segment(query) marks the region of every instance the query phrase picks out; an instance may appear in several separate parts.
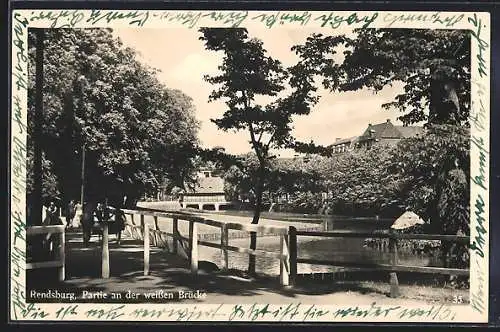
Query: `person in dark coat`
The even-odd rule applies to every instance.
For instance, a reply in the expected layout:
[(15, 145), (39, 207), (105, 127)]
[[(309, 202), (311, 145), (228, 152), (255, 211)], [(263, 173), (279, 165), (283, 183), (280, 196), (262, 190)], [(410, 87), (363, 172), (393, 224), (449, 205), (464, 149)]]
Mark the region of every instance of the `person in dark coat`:
[(84, 202), (81, 220), (83, 234), (83, 238), (84, 246), (88, 247), (89, 243), (92, 233), (92, 229), (94, 225), (94, 220), (95, 204), (91, 202)]
[(74, 200), (71, 200), (68, 205), (66, 213), (66, 227), (69, 228), (71, 227), (76, 214), (76, 205)]
[(63, 224), (58, 215), (58, 211), (57, 207), (54, 202), (55, 201), (51, 201), (48, 206), (46, 210), (46, 217), (44, 221), (45, 226), (46, 225), (59, 225)]
[[(48, 257), (52, 257), (55, 253), (56, 249), (60, 246), (59, 234), (54, 234), (49, 232), (45, 237), (43, 246), (44, 250)], [(46, 210), (46, 217), (44, 221), (44, 226), (62, 225), (63, 223), (60, 217), (59, 219), (57, 206), (55, 204), (52, 200)]]

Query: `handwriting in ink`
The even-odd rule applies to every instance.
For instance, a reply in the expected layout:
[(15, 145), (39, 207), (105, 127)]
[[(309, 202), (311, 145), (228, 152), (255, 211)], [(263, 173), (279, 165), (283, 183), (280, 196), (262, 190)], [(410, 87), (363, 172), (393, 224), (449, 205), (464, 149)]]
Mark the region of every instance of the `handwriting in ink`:
[(43, 310), (37, 307), (36, 307), (34, 303), (30, 303), (23, 311), (22, 309), (22, 317), (25, 318), (36, 319), (41, 318), (45, 318), (50, 315), (49, 314)]
[(476, 284), (478, 288), (474, 291), (471, 292), (470, 299), (470, 304), (473, 309), (482, 314), (485, 310), (484, 297), (484, 282), (485, 282), (483, 269), (481, 265), (481, 259), (473, 259), (477, 262), (472, 266), (471, 270), (473, 270), (475, 275), (477, 279)]
[[(482, 100), (483, 99), (479, 100), (479, 110), (476, 112), (471, 112), (471, 120), (476, 129), (480, 131), (485, 131), (486, 129), (485, 123), (486, 121), (486, 113), (485, 106)], [(477, 103), (472, 103), (475, 104)]]
[(329, 310), (325, 310), (318, 308), (314, 305), (311, 305), (303, 314), (303, 319), (301, 320), (305, 321), (309, 319), (316, 319), (326, 315), (331, 312)]
[(82, 21), (84, 17), (84, 13), (79, 10), (61, 10), (59, 11), (37, 11), (35, 15), (30, 18), (30, 21), (45, 20), (52, 22), (50, 26), (52, 28), (72, 28), (81, 21)]
[(286, 23), (293, 23), (298, 22), (301, 26), (307, 25), (312, 15), (312, 14), (306, 11), (301, 14), (287, 12), (283, 13), (279, 12), (273, 13), (263, 13), (251, 18), (252, 20), (256, 20), (260, 19), (260, 22), (264, 22), (267, 28), (272, 28), (278, 21), (278, 24), (282, 25)]
[[(236, 319), (243, 319), (247, 318), (253, 321), (267, 317), (279, 318), (280, 321), (287, 318), (292, 319), (299, 314), (299, 310), (298, 310), (301, 305), (300, 303), (294, 304), (290, 304), (286, 307), (281, 306), (277, 309), (271, 308), (269, 304), (260, 304), (254, 303), (248, 308), (246, 308), (242, 305), (234, 305), (231, 312), (228, 318), (230, 322)], [(311, 310), (308, 314), (314, 314)]]
[(301, 304), (297, 303), (298, 304), (288, 304), (288, 306), (284, 308), (280, 306), (278, 309), (274, 310), (272, 314), (274, 318), (279, 318), (280, 321), (284, 320), (287, 316), (290, 320), (292, 319), (299, 314), (298, 308), (299, 308)]
[(26, 191), (25, 178), (12, 178), (11, 183), (12, 181), (11, 188), (11, 208), (14, 209), (20, 209), (21, 197), (26, 194), (25, 193)]
[(239, 11), (221, 12), (213, 11), (202, 15), (202, 17), (207, 17), (211, 19), (216, 22), (221, 22), (226, 25), (226, 24), (230, 24), (231, 27), (235, 28), (240, 26), (244, 22), (248, 15), (248, 11)]
[(25, 237), (23, 233), (24, 233), (26, 227), (26, 223), (21, 219), (21, 213), (18, 211), (12, 211), (11, 216), (12, 214), (12, 225), (14, 228), (14, 235), (13, 244), (15, 245), (18, 239), (25, 241)]
[(195, 12), (190, 11), (186, 12), (182, 12), (170, 13), (171, 12), (166, 13), (164, 17), (163, 18), (169, 22), (179, 22), (183, 25), (190, 27), (188, 28), (193, 28), (198, 22), (202, 15), (202, 13), (200, 12)]
[(389, 12), (384, 15), (383, 20), (385, 22), (389, 22), (388, 27), (390, 27), (396, 23), (405, 23), (403, 24), (414, 22), (437, 23), (443, 24), (447, 27), (452, 27), (462, 20), (464, 16), (463, 14), (457, 15), (456, 14), (452, 15), (446, 14), (445, 18), (441, 12), (436, 12), (431, 15), (422, 13), (412, 13), (398, 14), (396, 15), (390, 12)]
[(473, 136), (471, 140), (474, 145), (479, 149), (479, 175), (473, 176), (472, 180), (475, 184), (481, 187), (482, 189), (487, 190), (486, 185), (486, 171), (488, 166), (487, 163), (487, 155), (489, 154), (485, 147), (484, 141), (482, 137), (477, 137)]
[(166, 313), (166, 309), (153, 309), (140, 308), (133, 310), (129, 315), (129, 316), (133, 316), (133, 318), (159, 318)]
[(20, 277), (22, 272), (25, 270), (25, 252), (21, 249), (18, 247), (13, 247), (10, 254), (11, 262), (11, 269), (14, 277)]
[(11, 304), (13, 309), (14, 317), (16, 320), (18, 317), (18, 311), (19, 309), (20, 313), (24, 312), (26, 308), (25, 301), (25, 295), (24, 291), (25, 287), (15, 278), (11, 278), (12, 293), (11, 294)]
[(107, 310), (101, 309), (91, 309), (86, 311), (85, 314), (87, 318), (93, 318), (110, 320), (114, 320), (126, 314), (120, 311), (126, 306), (122, 305), (117, 307), (113, 307)]
[(244, 318), (245, 316), (253, 321), (259, 318), (264, 318), (268, 314), (272, 312), (269, 308), (269, 303), (261, 306), (255, 303), (249, 308), (245, 310), (242, 305), (234, 305), (233, 310), (229, 316), (229, 320), (231, 321), (235, 318)]
[(23, 68), (23, 64), (27, 63), (26, 49), (24, 43), (25, 33), (29, 23), (27, 19), (20, 14), (15, 12), (14, 17), (14, 24), (13, 43), (15, 47), (16, 51), (16, 55), (17, 63), (14, 68), (13, 73), (15, 77), (15, 85), (18, 91), (21, 90), (27, 90), (27, 83), (26, 72)]
[(89, 18), (85, 21), (94, 25), (103, 20), (108, 24), (114, 21), (119, 20), (129, 20), (128, 23), (130, 25), (136, 25), (140, 27), (144, 26), (147, 21), (149, 17), (149, 11), (137, 11), (139, 10), (131, 11), (113, 11), (99, 10), (93, 9), (90, 14)]
[(160, 312), (153, 312), (147, 309), (140, 309), (129, 314), (136, 317), (140, 317), (145, 314), (148, 315), (161, 315), (165, 314), (169, 318), (173, 318), (177, 321), (185, 321), (196, 320), (201, 318), (208, 319), (214, 319), (218, 317), (223, 315), (219, 311), (223, 305), (221, 303), (217, 308), (208, 310), (199, 308), (195, 306), (191, 308), (165, 309)]
[(383, 315), (386, 317), (391, 312), (400, 308), (400, 306), (391, 307), (382, 309), (382, 307), (373, 302), (369, 308), (363, 309), (357, 306), (355, 307), (351, 307), (339, 309), (335, 312), (332, 313), (336, 319), (338, 316), (343, 318), (347, 316), (364, 317), (377, 317)]
[(437, 306), (433, 306), (427, 309), (419, 308), (404, 308), (399, 312), (398, 316), (400, 319), (407, 318), (418, 318), (423, 317), (435, 320), (437, 319), (442, 320), (449, 318), (454, 321), (456, 313), (453, 313), (449, 307), (445, 307), (444, 305)]
[(481, 78), (488, 75), (486, 64), (483, 53), (488, 49), (489, 45), (486, 41), (481, 38), (482, 27), (486, 26), (482, 24), (482, 20), (477, 17), (477, 14), (474, 13), (474, 16), (468, 18), (468, 22), (472, 23), (475, 28), (476, 29), (471, 31), (472, 37), (474, 37), (478, 43), (479, 49), (477, 56), (478, 64), (479, 66), (478, 71)]
[(14, 105), (13, 109), (14, 121), (17, 125), (19, 130), (19, 134), (23, 134), (26, 130), (27, 129), (25, 124), (23, 123), (22, 118), (22, 113), (21, 102), (20, 98), (17, 95), (13, 97)]
[(470, 247), (476, 254), (482, 258), (484, 258), (484, 251), (483, 251), (485, 243), (485, 239), (484, 237), (487, 232), (486, 228), (484, 226), (485, 219), (484, 217), (485, 209), (485, 205), (483, 197), (479, 194), (476, 200), (475, 207), (475, 211), (474, 213), (478, 224), (476, 227), (477, 234), (474, 239)]
[(73, 316), (78, 314), (77, 309), (78, 309), (78, 305), (71, 305), (67, 306), (64, 306), (57, 310), (56, 313), (56, 318), (61, 319), (63, 319), (67, 317), (68, 316)]
[(15, 136), (13, 140), (13, 149), (12, 153), (13, 165), (13, 172), (15, 177), (19, 177), (23, 176), (24, 172), (24, 165), (26, 161), (26, 145), (18, 138), (20, 137)]
[(348, 16), (336, 15), (332, 12), (328, 14), (323, 14), (315, 18), (315, 21), (321, 20), (322, 22), (321, 27), (325, 27), (327, 25), (335, 29), (340, 27), (343, 23), (347, 23), (347, 25), (357, 24), (364, 21), (362, 28), (368, 28), (375, 20), (378, 16), (378, 12), (376, 12), (370, 16), (366, 16), (358, 17), (358, 13), (354, 13)]

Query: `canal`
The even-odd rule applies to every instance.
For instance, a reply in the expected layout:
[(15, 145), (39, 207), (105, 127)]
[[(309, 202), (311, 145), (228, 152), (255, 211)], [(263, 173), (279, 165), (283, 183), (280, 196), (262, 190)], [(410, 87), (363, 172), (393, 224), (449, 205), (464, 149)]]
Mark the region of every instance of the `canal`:
[[(298, 258), (305, 258), (324, 259), (345, 262), (380, 263), (390, 264), (391, 255), (387, 249), (379, 249), (366, 246), (364, 238), (324, 238), (299, 236), (297, 246)], [(322, 230), (354, 231), (365, 232), (388, 229), (392, 225), (392, 221), (362, 220), (348, 220), (336, 217), (313, 215), (297, 215), (273, 213), (273, 216), (264, 214), (263, 217), (284, 222), (288, 224), (300, 223), (301, 225), (307, 223)], [(399, 249), (398, 254), (399, 264), (415, 266), (442, 266), (438, 258)], [(256, 257), (256, 269), (259, 274), (279, 275), (279, 260), (271, 257)], [(257, 244), (257, 249), (274, 252), (280, 252), (280, 241), (279, 236), (258, 237)], [(229, 269), (246, 270), (248, 265), (248, 255), (243, 253), (229, 252)], [(204, 247), (200, 252), (200, 260), (210, 261), (221, 267), (222, 254), (219, 249)], [(298, 264), (297, 269), (298, 274), (316, 272), (330, 272), (337, 271), (335, 267), (304, 264)], [(235, 238), (229, 240), (229, 245), (248, 248), (250, 243), (250, 238)], [(243, 211), (237, 214), (243, 216)]]

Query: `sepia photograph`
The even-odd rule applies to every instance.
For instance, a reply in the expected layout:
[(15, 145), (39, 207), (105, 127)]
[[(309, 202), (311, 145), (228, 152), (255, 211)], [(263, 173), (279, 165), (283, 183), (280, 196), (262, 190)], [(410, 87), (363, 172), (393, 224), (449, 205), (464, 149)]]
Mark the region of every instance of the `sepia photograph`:
[[(406, 18), (395, 16), (391, 24), (368, 26), (383, 15), (367, 13), (335, 18), (338, 29), (307, 24), (315, 15), (296, 13), (293, 17), (299, 24), (270, 29), (264, 25), (135, 27), (122, 25), (50, 28), (31, 25), (26, 31), (26, 122), (25, 201), (25, 307), (20, 311), (25, 318), (44, 319), (43, 311), (33, 305), (74, 304), (54, 313), (56, 318), (77, 319), (78, 303), (139, 305), (125, 314), (117, 311), (82, 312), (83, 319), (183, 319), (187, 315), (143, 305), (228, 305), (229, 320), (363, 319), (440, 320), (469, 320), (459, 312), (485, 310), (484, 294), (470, 288), (488, 290), (486, 274), (471, 282), (479, 266), (474, 257), (488, 257), (485, 210), (488, 203), (470, 189), (488, 187), (487, 174), (475, 164), (486, 158), (487, 141), (473, 134), (480, 128), (489, 128), (489, 115), (473, 101), (473, 91), (487, 88), (476, 81), (476, 32), (458, 25), (465, 15), (448, 16), (449, 24), (443, 28), (428, 28), (423, 17), (420, 27), (403, 27)], [(198, 319), (223, 319), (223, 309), (213, 306), (210, 312), (199, 313)], [(270, 16), (254, 14), (252, 23), (268, 21)]]

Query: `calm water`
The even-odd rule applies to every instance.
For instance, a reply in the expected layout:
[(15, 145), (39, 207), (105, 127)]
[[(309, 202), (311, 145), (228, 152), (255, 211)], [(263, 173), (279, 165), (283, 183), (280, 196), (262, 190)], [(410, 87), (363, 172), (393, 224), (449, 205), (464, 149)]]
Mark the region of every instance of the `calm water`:
[[(350, 238), (325, 238), (298, 236), (298, 258), (328, 259), (338, 261), (372, 263), (384, 263), (389, 264), (391, 256), (388, 251), (364, 246), (364, 239)], [(378, 229), (387, 229), (393, 221), (379, 222), (374, 220), (358, 221), (347, 221), (330, 219), (324, 219), (322, 225), (329, 230), (342, 230), (371, 231)], [(399, 250), (398, 254), (399, 264), (415, 266), (441, 266), (437, 259)], [(275, 275), (279, 273), (279, 260), (274, 258), (257, 256), (256, 261), (257, 272)], [(278, 236), (271, 237), (260, 237), (257, 241), (257, 248), (263, 250), (274, 252), (280, 252), (280, 241)], [(240, 253), (229, 252), (229, 268), (246, 270), (248, 263), (248, 255)], [(212, 261), (221, 267), (222, 255), (220, 250), (206, 247), (200, 250), (200, 260)], [(334, 271), (334, 267), (303, 264), (298, 264), (298, 273), (319, 272), (329, 272)], [(250, 239), (229, 239), (229, 245), (248, 248)]]

